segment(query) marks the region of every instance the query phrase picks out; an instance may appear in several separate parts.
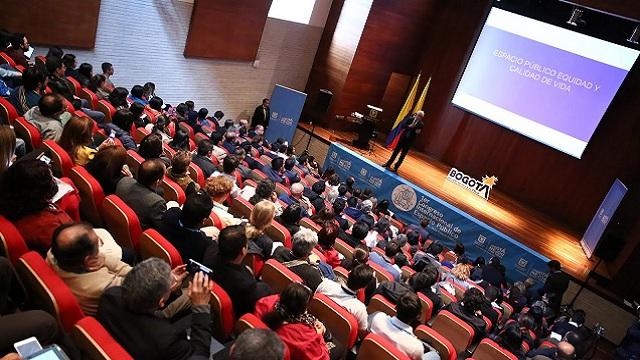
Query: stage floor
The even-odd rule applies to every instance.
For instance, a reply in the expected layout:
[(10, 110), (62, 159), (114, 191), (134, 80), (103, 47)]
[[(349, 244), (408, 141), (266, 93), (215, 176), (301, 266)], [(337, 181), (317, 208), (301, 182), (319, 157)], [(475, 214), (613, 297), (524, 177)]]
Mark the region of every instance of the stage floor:
[[(548, 258), (557, 259), (562, 263), (565, 271), (577, 280), (585, 281), (589, 273), (596, 264), (595, 259), (589, 260), (581, 248), (579, 235), (545, 215), (518, 202), (496, 189), (491, 191), (491, 199), (487, 201), (446, 180), (450, 167), (435, 160), (422, 153), (411, 151), (397, 174), (462, 210), (470, 214)], [(327, 142), (339, 142), (378, 164), (384, 163), (392, 152), (378, 141), (371, 141), (372, 151), (357, 149), (349, 144), (357, 135), (352, 132), (334, 131), (316, 127), (313, 135)], [(299, 127), (308, 133), (311, 129), (311, 125), (300, 122)]]

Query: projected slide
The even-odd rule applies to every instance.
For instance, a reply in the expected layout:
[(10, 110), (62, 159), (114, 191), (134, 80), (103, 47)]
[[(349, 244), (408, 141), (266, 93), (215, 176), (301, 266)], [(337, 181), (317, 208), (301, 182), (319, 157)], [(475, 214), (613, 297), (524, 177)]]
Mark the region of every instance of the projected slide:
[(453, 98), (453, 104), (512, 130), (578, 158), (582, 156), (584, 150), (613, 98), (638, 56), (638, 51), (512, 13), (496, 8), (492, 8)]

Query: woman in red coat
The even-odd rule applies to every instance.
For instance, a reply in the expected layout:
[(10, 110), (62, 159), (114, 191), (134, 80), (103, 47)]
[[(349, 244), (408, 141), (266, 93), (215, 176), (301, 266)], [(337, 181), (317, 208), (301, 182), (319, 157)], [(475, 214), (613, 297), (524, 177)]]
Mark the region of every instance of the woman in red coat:
[(333, 269), (341, 265), (341, 261), (339, 257), (338, 252), (335, 248), (335, 242), (338, 235), (339, 229), (339, 225), (334, 221), (323, 222), (321, 230), (318, 233), (318, 245), (315, 247), (326, 257), (326, 263), (330, 265)]
[(291, 355), (291, 359), (302, 360), (317, 360), (340, 359), (344, 357), (344, 352), (342, 346), (338, 346), (335, 342), (330, 340), (330, 335), (320, 321), (313, 316), (307, 313), (307, 307), (312, 295), (311, 290), (303, 284), (293, 283), (286, 288), (280, 295), (274, 295), (262, 298), (256, 304), (255, 312), (258, 317), (262, 318), (267, 325), (276, 332), (287, 346)]

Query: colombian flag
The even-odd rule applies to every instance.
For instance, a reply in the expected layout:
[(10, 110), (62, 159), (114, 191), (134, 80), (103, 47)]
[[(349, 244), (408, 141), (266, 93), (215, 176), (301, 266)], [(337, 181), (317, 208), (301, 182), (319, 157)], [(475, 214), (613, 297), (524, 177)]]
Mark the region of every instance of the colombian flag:
[(415, 105), (412, 111), (411, 110), (417, 92), (421, 74), (419, 74), (415, 81), (405, 102), (398, 115), (393, 127), (386, 140), (386, 146), (394, 150), (403, 132), (403, 126), (407, 119), (407, 115), (415, 113), (422, 110), (431, 79), (430, 77)]

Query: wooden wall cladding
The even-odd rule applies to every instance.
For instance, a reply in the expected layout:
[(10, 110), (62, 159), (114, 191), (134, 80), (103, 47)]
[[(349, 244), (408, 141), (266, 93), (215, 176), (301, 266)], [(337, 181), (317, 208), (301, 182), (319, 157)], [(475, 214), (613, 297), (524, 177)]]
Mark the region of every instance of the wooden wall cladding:
[(24, 32), (31, 43), (41, 45), (59, 46), (65, 48), (75, 48), (90, 49), (95, 46), (96, 34), (101, 0), (1, 0), (0, 5), (0, 27), (15, 32)]
[(242, 61), (251, 61), (255, 60), (272, 0), (195, 0), (184, 52), (185, 57), (209, 58), (214, 59)]

